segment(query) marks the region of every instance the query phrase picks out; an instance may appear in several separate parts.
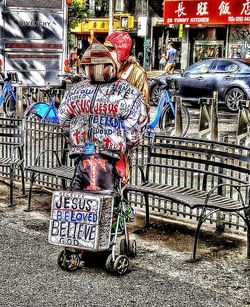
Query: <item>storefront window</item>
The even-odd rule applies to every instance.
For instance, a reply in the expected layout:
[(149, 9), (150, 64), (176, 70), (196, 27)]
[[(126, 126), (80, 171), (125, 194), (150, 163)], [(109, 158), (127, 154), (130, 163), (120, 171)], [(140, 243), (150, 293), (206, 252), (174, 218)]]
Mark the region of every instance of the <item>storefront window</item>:
[(194, 46), (193, 56), (194, 62), (199, 62), (197, 61), (213, 58), (223, 57), (223, 50), (224, 42), (222, 41), (195, 41)]
[(228, 48), (228, 57), (233, 58), (250, 59), (250, 25), (234, 25), (230, 27), (229, 45)]

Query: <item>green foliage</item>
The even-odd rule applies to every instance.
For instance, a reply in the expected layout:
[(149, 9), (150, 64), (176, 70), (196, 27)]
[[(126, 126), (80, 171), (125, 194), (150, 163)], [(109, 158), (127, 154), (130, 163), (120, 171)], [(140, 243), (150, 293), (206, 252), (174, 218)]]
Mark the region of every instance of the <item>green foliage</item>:
[(89, 10), (88, 6), (85, 2), (84, 0), (82, 2), (82, 4), (80, 0), (72, 0), (71, 4), (68, 7), (68, 43), (69, 47), (71, 47), (76, 45), (76, 38), (75, 34), (71, 33), (70, 30), (70, 29), (74, 29), (80, 23), (84, 21), (85, 21), (89, 14)]
[(71, 4), (68, 7), (68, 20), (69, 30), (75, 28), (78, 24), (86, 19), (88, 15), (88, 7), (84, 0), (82, 3), (78, 0), (72, 0)]

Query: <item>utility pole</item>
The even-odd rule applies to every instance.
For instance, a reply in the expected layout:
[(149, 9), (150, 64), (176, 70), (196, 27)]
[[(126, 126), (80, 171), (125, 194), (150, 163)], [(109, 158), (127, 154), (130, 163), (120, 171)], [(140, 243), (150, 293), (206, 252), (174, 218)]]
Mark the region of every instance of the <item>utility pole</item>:
[(112, 33), (114, 29), (113, 28), (113, 22), (114, 6), (114, 0), (109, 0), (109, 34), (111, 34)]
[(68, 58), (70, 57), (69, 50), (69, 44), (70, 30), (69, 15), (69, 7), (72, 1), (73, 0), (66, 0), (66, 6), (67, 4), (66, 11), (66, 16), (67, 32), (67, 44), (66, 57)]
[(147, 17), (146, 28), (146, 32), (144, 38), (143, 58), (143, 67), (146, 71), (148, 68), (149, 64), (148, 53), (148, 49), (150, 46), (148, 44), (148, 20), (149, 22), (148, 15), (148, 0), (142, 0), (142, 16), (146, 16)]

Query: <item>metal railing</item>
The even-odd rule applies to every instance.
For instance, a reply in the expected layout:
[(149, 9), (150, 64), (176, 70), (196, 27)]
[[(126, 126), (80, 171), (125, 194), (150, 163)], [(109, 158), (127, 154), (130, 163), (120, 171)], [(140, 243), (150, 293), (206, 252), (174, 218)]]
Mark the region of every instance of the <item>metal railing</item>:
[[(65, 139), (59, 126), (55, 124), (40, 122), (33, 119), (27, 120), (15, 119), (24, 127), (25, 136), (24, 161), (25, 165), (34, 165), (37, 155), (42, 151), (47, 151), (45, 155), (43, 155), (41, 163), (45, 166), (51, 167), (56, 163), (55, 158), (51, 154), (51, 150), (63, 149)], [(199, 211), (195, 210), (190, 210), (188, 207), (181, 205), (155, 197), (150, 197), (150, 208), (152, 212), (156, 212), (167, 216), (174, 219), (190, 221), (196, 221)], [(134, 165), (143, 164), (147, 161), (149, 144), (149, 138), (145, 138), (144, 141), (134, 153), (133, 163)], [(180, 174), (173, 173), (173, 170), (169, 170), (168, 173), (164, 173), (161, 169), (159, 172), (152, 174), (154, 180), (164, 185), (164, 180), (174, 180), (177, 185), (180, 179)], [(39, 185), (49, 187), (52, 189), (59, 189), (61, 185), (60, 180), (51, 176), (41, 175), (35, 180)], [(244, 230), (245, 227), (241, 220), (234, 214), (226, 214), (225, 219), (226, 229), (230, 228), (236, 230)], [(139, 194), (131, 194), (130, 199), (133, 204), (144, 209), (143, 198)], [(135, 166), (133, 168), (131, 180), (134, 184), (139, 183), (141, 179), (139, 170)], [(181, 180), (190, 181), (195, 179), (193, 178), (189, 178), (188, 172), (181, 174)], [(0, 176), (8, 176), (7, 170), (0, 168)], [(214, 216), (208, 221), (211, 223), (216, 223), (218, 217)], [(67, 164), (72, 166), (74, 162), (67, 157)], [(27, 183), (29, 182), (30, 175), (27, 171), (25, 175)], [(16, 174), (16, 178), (18, 179), (20, 174)], [(199, 179), (197, 173), (197, 177), (195, 180)]]

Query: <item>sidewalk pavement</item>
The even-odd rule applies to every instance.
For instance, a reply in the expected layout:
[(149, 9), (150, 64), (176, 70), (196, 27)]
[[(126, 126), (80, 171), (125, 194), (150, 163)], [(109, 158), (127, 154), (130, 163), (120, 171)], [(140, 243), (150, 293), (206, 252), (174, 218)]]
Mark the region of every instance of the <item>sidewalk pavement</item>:
[[(147, 76), (150, 78), (155, 78), (159, 76), (166, 75), (167, 75), (164, 70), (153, 70), (149, 71), (145, 71), (147, 72)], [(176, 69), (174, 72), (174, 74), (180, 74), (181, 70), (180, 69)], [(170, 73), (168, 76), (172, 76)]]
[(148, 229), (135, 228), (133, 232), (137, 242), (138, 254), (136, 258), (132, 259), (132, 271), (124, 276), (118, 276), (108, 273), (100, 263), (100, 258), (94, 257), (96, 262), (92, 265), (81, 268), (75, 272), (62, 271), (57, 264), (57, 258), (62, 248), (48, 243), (48, 229), (50, 210), (51, 194), (40, 193), (36, 192), (33, 196), (33, 212), (23, 212), (27, 205), (27, 199), (19, 198), (17, 204), (14, 208), (7, 208), (8, 195), (6, 186), (0, 184), (0, 256), (1, 260), (0, 271), (0, 306), (9, 307), (62, 307), (78, 306), (113, 307), (117, 306), (128, 307), (140, 306), (151, 307), (187, 307), (207, 307), (250, 306), (249, 282), (250, 272), (250, 263), (245, 258), (245, 244), (230, 240), (223, 240), (218, 243), (212, 242), (201, 237), (199, 248), (200, 261), (193, 263), (189, 261), (191, 253), (193, 238), (193, 232), (184, 232), (168, 223), (159, 228), (152, 227)]
[(145, 71), (147, 72), (147, 76), (152, 78), (157, 77), (163, 75), (164, 75), (164, 71), (162, 70), (154, 70), (150, 71)]

